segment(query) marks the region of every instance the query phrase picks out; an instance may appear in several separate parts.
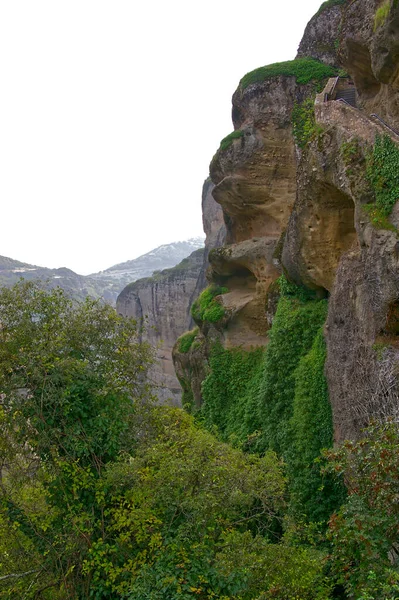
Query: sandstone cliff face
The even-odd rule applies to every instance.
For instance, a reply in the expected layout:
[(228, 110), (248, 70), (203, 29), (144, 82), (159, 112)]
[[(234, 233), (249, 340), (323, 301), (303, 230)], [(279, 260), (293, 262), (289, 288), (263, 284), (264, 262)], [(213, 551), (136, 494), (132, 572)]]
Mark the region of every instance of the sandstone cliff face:
[[(298, 51), (298, 59), (313, 58), (333, 67), (344, 69), (354, 83), (356, 108), (336, 99), (332, 90), (351, 85), (346, 78), (336, 86), (336, 80), (299, 83), (296, 77), (282, 74), (239, 86), (233, 97), (233, 119), (235, 134), (224, 139), (210, 166), (214, 198), (222, 206), (226, 228), (226, 245), (209, 253), (209, 280), (223, 291), (216, 300), (226, 311), (218, 323), (199, 322), (200, 329), (193, 347), (184, 356), (175, 348), (175, 360), (180, 379), (197, 406), (201, 405), (201, 382), (207, 374), (210, 348), (216, 339), (226, 348), (237, 347), (245, 349), (266, 345), (278, 297), (274, 282), (283, 270), (290, 281), (315, 291), (319, 297), (330, 299), (325, 334), (327, 349), (326, 372), (333, 415), (335, 439), (354, 438), (372, 417), (381, 418), (398, 413), (399, 331), (399, 245), (398, 238), (399, 210), (396, 205), (381, 216), (376, 208), (377, 189), (371, 185), (369, 171), (370, 157), (377, 140), (386, 138), (399, 149), (399, 137), (394, 130), (399, 128), (399, 8), (396, 0), (329, 0), (308, 25)], [(295, 124), (293, 113), (299, 106), (301, 121)], [(377, 188), (388, 184), (380, 179)], [(306, 110), (315, 99), (314, 109)]]
[[(397, 249), (398, 232), (378, 228), (373, 224), (364, 208), (373, 201), (373, 192), (366, 176), (367, 157), (377, 137), (390, 134), (389, 130), (374, 122), (357, 110), (340, 102), (318, 103), (315, 108), (317, 122), (324, 128), (319, 138), (308, 145), (298, 166), (298, 184), (297, 199), (287, 230), (282, 257), (284, 267), (292, 280), (330, 295), (329, 314), (325, 332), (328, 352), (326, 369), (333, 412), (336, 441), (355, 437), (371, 418), (395, 413), (399, 398), (393, 374), (398, 365), (395, 336), (384, 335), (387, 320), (399, 293), (399, 277)], [(380, 342), (384, 345), (383, 358), (375, 349)], [(392, 140), (399, 143), (399, 138), (392, 135)]]
[[(392, 128), (398, 125), (398, 73), (399, 11), (393, 2), (384, 21), (378, 22), (376, 15), (381, 2), (367, 1), (346, 3), (340, 6), (340, 27), (337, 33), (339, 60), (356, 84), (358, 110), (337, 101), (323, 102), (322, 95), (318, 98), (315, 108), (316, 123), (323, 129), (317, 140), (307, 146), (298, 165), (297, 198), (287, 231), (282, 257), (283, 263), (290, 277), (295, 281), (331, 294), (325, 334), (328, 349), (326, 368), (336, 441), (356, 437), (370, 419), (397, 415), (399, 403), (397, 371), (399, 364), (395, 323), (397, 301), (399, 297), (398, 234), (394, 227), (370, 218), (364, 208), (376, 199), (367, 176), (367, 158), (378, 136), (388, 136), (395, 144), (399, 144), (399, 137), (381, 123), (376, 114)], [(397, 208), (393, 209), (390, 221), (397, 225)]]
[(360, 106), (370, 114), (377, 113), (390, 124), (395, 127), (399, 127), (399, 101), (398, 97), (399, 85), (399, 8), (396, 2), (389, 2), (389, 12), (386, 18), (378, 19), (377, 11), (384, 4), (378, 0), (357, 0), (348, 4), (344, 11), (340, 36), (339, 55), (341, 63), (354, 80), (359, 94)]
[(266, 341), (268, 323), (264, 310), (268, 287), (279, 275), (278, 266), (272, 257), (286, 227), (295, 201), (296, 185), (296, 167), (295, 146), (292, 133), (291, 114), (295, 103), (300, 103), (312, 95), (313, 85), (297, 85), (295, 77), (278, 76), (245, 87), (239, 86), (233, 97), (233, 121), (235, 128), (242, 135), (233, 140), (227, 148), (221, 147), (210, 164), (211, 178), (215, 185), (213, 196), (222, 207), (226, 224), (226, 248), (210, 253), (210, 279), (228, 288), (229, 292), (223, 295), (223, 303), (231, 317), (224, 331), (223, 343), (226, 347), (239, 345), (250, 346), (263, 345)]
[(193, 326), (190, 310), (192, 303), (206, 285), (207, 258), (211, 247), (218, 243), (223, 243), (224, 237), (223, 215), (220, 208), (215, 202), (211, 193), (214, 185), (206, 180), (203, 191), (203, 211), (204, 229), (206, 236), (206, 248), (195, 251), (174, 268), (161, 271), (152, 277), (141, 279), (127, 286), (117, 298), (117, 312), (127, 317), (132, 317), (145, 324), (145, 337), (156, 349), (156, 362), (149, 375), (154, 387), (154, 392), (160, 402), (176, 405), (181, 404), (181, 389), (172, 362), (172, 349), (178, 337), (185, 331)]

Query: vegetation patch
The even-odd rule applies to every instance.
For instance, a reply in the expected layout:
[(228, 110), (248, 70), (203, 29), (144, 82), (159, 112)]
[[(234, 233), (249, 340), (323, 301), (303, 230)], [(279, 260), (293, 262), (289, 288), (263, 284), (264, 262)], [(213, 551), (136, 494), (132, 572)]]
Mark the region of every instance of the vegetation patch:
[(382, 215), (389, 216), (395, 204), (399, 199), (399, 148), (388, 135), (377, 135), (373, 149), (367, 157), (367, 176), (375, 194), (376, 200), (376, 206)]
[(378, 208), (375, 204), (367, 204), (362, 207), (364, 212), (369, 218), (372, 225), (377, 229), (383, 229), (392, 231), (398, 234), (399, 233), (396, 227), (389, 221), (388, 217), (384, 214), (382, 210)]
[(332, 550), (330, 557), (330, 568), (338, 583), (345, 587), (346, 597), (368, 600), (374, 599), (395, 600), (399, 593), (399, 575), (395, 561), (392, 561), (392, 547), (396, 551), (399, 510), (397, 499), (397, 492), (399, 485), (398, 469), (399, 453), (399, 439), (397, 423), (389, 422), (381, 424), (372, 424), (363, 434), (362, 439), (355, 442), (347, 441), (337, 450), (327, 453), (329, 461), (327, 467), (330, 472), (345, 478), (349, 492), (347, 499), (338, 512), (331, 517), (329, 536)]
[(315, 136), (321, 128), (316, 123), (314, 109), (314, 101), (311, 97), (299, 104), (295, 103), (292, 113), (293, 134), (297, 145), (301, 148), (304, 148), (311, 139), (315, 137)]
[(238, 139), (244, 136), (244, 132), (241, 130), (235, 130), (227, 136), (220, 141), (220, 146), (219, 150), (224, 151), (228, 149), (231, 145), (235, 139)]
[(222, 438), (238, 444), (246, 450), (262, 454), (271, 448), (285, 459), (289, 476), (289, 490), (291, 494), (291, 510), (305, 515), (308, 519), (326, 522), (333, 509), (342, 498), (342, 487), (334, 484), (333, 480), (321, 474), (319, 465), (314, 462), (319, 456), (321, 449), (332, 447), (332, 419), (324, 371), (326, 353), (322, 330), (327, 314), (327, 301), (317, 299), (314, 291), (293, 284), (282, 277), (278, 280), (280, 299), (271, 330), (267, 347), (249, 351), (238, 349), (227, 350), (216, 344), (212, 350), (210, 361), (210, 373), (203, 383), (202, 391), (204, 402), (201, 413), (207, 427), (212, 428), (216, 426)]
[(239, 85), (242, 90), (246, 89), (250, 85), (256, 83), (260, 83), (268, 79), (280, 76), (295, 76), (297, 84), (306, 84), (312, 81), (316, 81), (336, 75), (336, 69), (311, 58), (300, 58), (290, 61), (276, 63), (258, 68), (245, 75), (241, 80)]
[(345, 164), (347, 165), (351, 164), (355, 161), (358, 162), (361, 158), (362, 154), (361, 153), (361, 149), (357, 138), (353, 138), (347, 142), (343, 142), (340, 148), (340, 153)]
[(249, 435), (256, 429), (253, 422), (253, 406), (257, 393), (258, 382), (262, 371), (264, 348), (260, 348), (248, 351), (239, 348), (225, 349), (219, 343), (215, 343), (211, 351), (209, 362), (210, 372), (202, 385), (202, 392), (204, 403), (201, 412), (201, 416), (206, 426), (211, 429), (216, 426), (222, 439), (241, 444), (245, 444)]
[(193, 343), (197, 336), (199, 331), (198, 327), (197, 327), (192, 330), (185, 333), (181, 336), (180, 336), (178, 340), (178, 344), (179, 352), (183, 353), (187, 353), (191, 348), (193, 344)]
[(225, 316), (225, 309), (218, 300), (217, 297), (228, 292), (228, 288), (214, 285), (211, 285), (203, 291), (193, 304), (191, 310), (192, 317), (196, 322), (207, 321), (214, 324)]
[(375, 31), (381, 26), (384, 24), (389, 14), (390, 10), (390, 0), (385, 0), (382, 5), (378, 8), (375, 14), (374, 21), (374, 31)]

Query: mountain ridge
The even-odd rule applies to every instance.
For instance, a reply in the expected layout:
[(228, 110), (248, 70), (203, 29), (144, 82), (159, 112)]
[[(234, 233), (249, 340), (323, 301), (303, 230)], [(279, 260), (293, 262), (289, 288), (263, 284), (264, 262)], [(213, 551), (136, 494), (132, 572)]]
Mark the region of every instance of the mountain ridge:
[(81, 300), (88, 296), (98, 299), (102, 298), (107, 302), (114, 305), (118, 295), (126, 285), (139, 279), (151, 276), (156, 271), (174, 267), (190, 254), (204, 245), (204, 238), (197, 237), (186, 240), (161, 245), (138, 257), (110, 267), (98, 273), (87, 275), (80, 275), (67, 267), (51, 268), (32, 264), (4, 256), (0, 256), (0, 286), (10, 287), (20, 279), (37, 280), (47, 281), (51, 287), (60, 286), (75, 298)]

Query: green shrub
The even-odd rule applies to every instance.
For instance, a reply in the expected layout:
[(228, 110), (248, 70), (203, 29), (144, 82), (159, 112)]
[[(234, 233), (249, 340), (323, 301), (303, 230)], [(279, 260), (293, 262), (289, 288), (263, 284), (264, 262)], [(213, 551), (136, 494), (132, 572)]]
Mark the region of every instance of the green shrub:
[(197, 337), (199, 329), (197, 327), (192, 330), (183, 334), (178, 340), (179, 344), (178, 348), (181, 353), (187, 353), (191, 348), (196, 337)]
[(306, 84), (314, 80), (320, 80), (325, 78), (332, 77), (336, 74), (336, 70), (330, 66), (311, 58), (301, 58), (290, 61), (276, 63), (258, 68), (246, 74), (241, 80), (239, 85), (242, 90), (255, 83), (260, 83), (270, 78), (281, 76), (295, 76), (297, 84)]
[(389, 216), (395, 203), (399, 200), (399, 148), (388, 135), (377, 135), (373, 149), (367, 157), (367, 176), (375, 193), (376, 201), (376, 206), (382, 215)]
[(397, 568), (397, 550), (399, 507), (398, 501), (399, 475), (398, 465), (399, 457), (399, 439), (397, 422), (387, 422), (380, 424), (372, 424), (363, 434), (362, 439), (355, 442), (345, 441), (340, 448), (327, 454), (329, 472), (345, 479), (348, 489), (348, 496), (346, 501), (337, 513), (331, 517), (329, 535), (332, 546), (330, 557), (330, 567), (338, 582), (344, 586), (348, 598), (357, 598), (363, 600), (397, 600), (399, 591), (399, 574)]
[(219, 150), (224, 151), (228, 149), (231, 145), (235, 139), (238, 139), (244, 136), (244, 132), (241, 130), (235, 130), (227, 136), (220, 141), (220, 146)]
[(374, 31), (375, 31), (381, 26), (384, 24), (389, 14), (390, 10), (390, 0), (385, 0), (382, 5), (378, 8), (375, 14), (374, 21)]
[(214, 285), (211, 285), (203, 291), (193, 304), (191, 310), (192, 317), (196, 322), (207, 321), (214, 324), (225, 316), (225, 308), (217, 301), (217, 296), (224, 294), (228, 292), (228, 288)]
[(383, 229), (392, 231), (398, 233), (397, 228), (389, 221), (387, 216), (383, 212), (382, 210), (378, 208), (375, 204), (367, 204), (362, 207), (366, 215), (368, 215), (371, 224), (377, 229)]
[(314, 106), (314, 100), (311, 97), (300, 104), (295, 103), (292, 113), (293, 134), (296, 142), (300, 148), (304, 148), (309, 141), (314, 137), (317, 132), (317, 127), (315, 119)]

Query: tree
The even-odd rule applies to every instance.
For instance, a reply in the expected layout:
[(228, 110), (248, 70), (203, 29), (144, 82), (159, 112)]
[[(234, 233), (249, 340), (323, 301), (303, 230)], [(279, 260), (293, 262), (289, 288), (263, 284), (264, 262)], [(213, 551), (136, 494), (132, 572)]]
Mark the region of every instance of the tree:
[(363, 600), (395, 600), (399, 595), (399, 470), (399, 434), (397, 424), (392, 422), (381, 424), (373, 424), (364, 432), (364, 436), (357, 442), (346, 441), (337, 452), (325, 452), (330, 462), (327, 470), (344, 479), (348, 490), (348, 497), (338, 512), (331, 517), (329, 537), (332, 543), (331, 566), (338, 582), (344, 586), (349, 596)]
[[(132, 430), (137, 422), (137, 410), (147, 396), (146, 371), (152, 356), (150, 348), (141, 341), (135, 322), (118, 316), (110, 306), (91, 300), (78, 304), (69, 299), (61, 289), (47, 290), (35, 283), (21, 282), (12, 288), (0, 290), (0, 421), (2, 436), (0, 444), (1, 456), (1, 519), (3, 531), (15, 531), (11, 544), (12, 550), (3, 549), (3, 556), (15, 557), (16, 573), (10, 575), (8, 561), (3, 561), (0, 583), (7, 588), (2, 597), (12, 597), (24, 587), (34, 594), (50, 585), (61, 590), (61, 597), (66, 598), (85, 593), (80, 571), (82, 559), (95, 538), (103, 536), (101, 510), (95, 497), (104, 467), (124, 450), (132, 450), (132, 442), (136, 437)], [(35, 568), (18, 568), (27, 551), (31, 554)], [(55, 597), (53, 588), (48, 597)]]
[(182, 410), (156, 406), (149, 401), (145, 373), (152, 352), (141, 341), (135, 323), (118, 317), (111, 308), (92, 301), (74, 305), (61, 290), (47, 291), (34, 284), (19, 283), (14, 289), (0, 291), (0, 529), (0, 599), (9, 600), (14, 598), (56, 600), (145, 600), (206, 600), (327, 599), (329, 590), (323, 578), (322, 554), (315, 549), (292, 546), (281, 540), (281, 521), (285, 508), (285, 478), (282, 464), (271, 451), (262, 457), (245, 454), (217, 440), (212, 434), (196, 426), (192, 418)]

